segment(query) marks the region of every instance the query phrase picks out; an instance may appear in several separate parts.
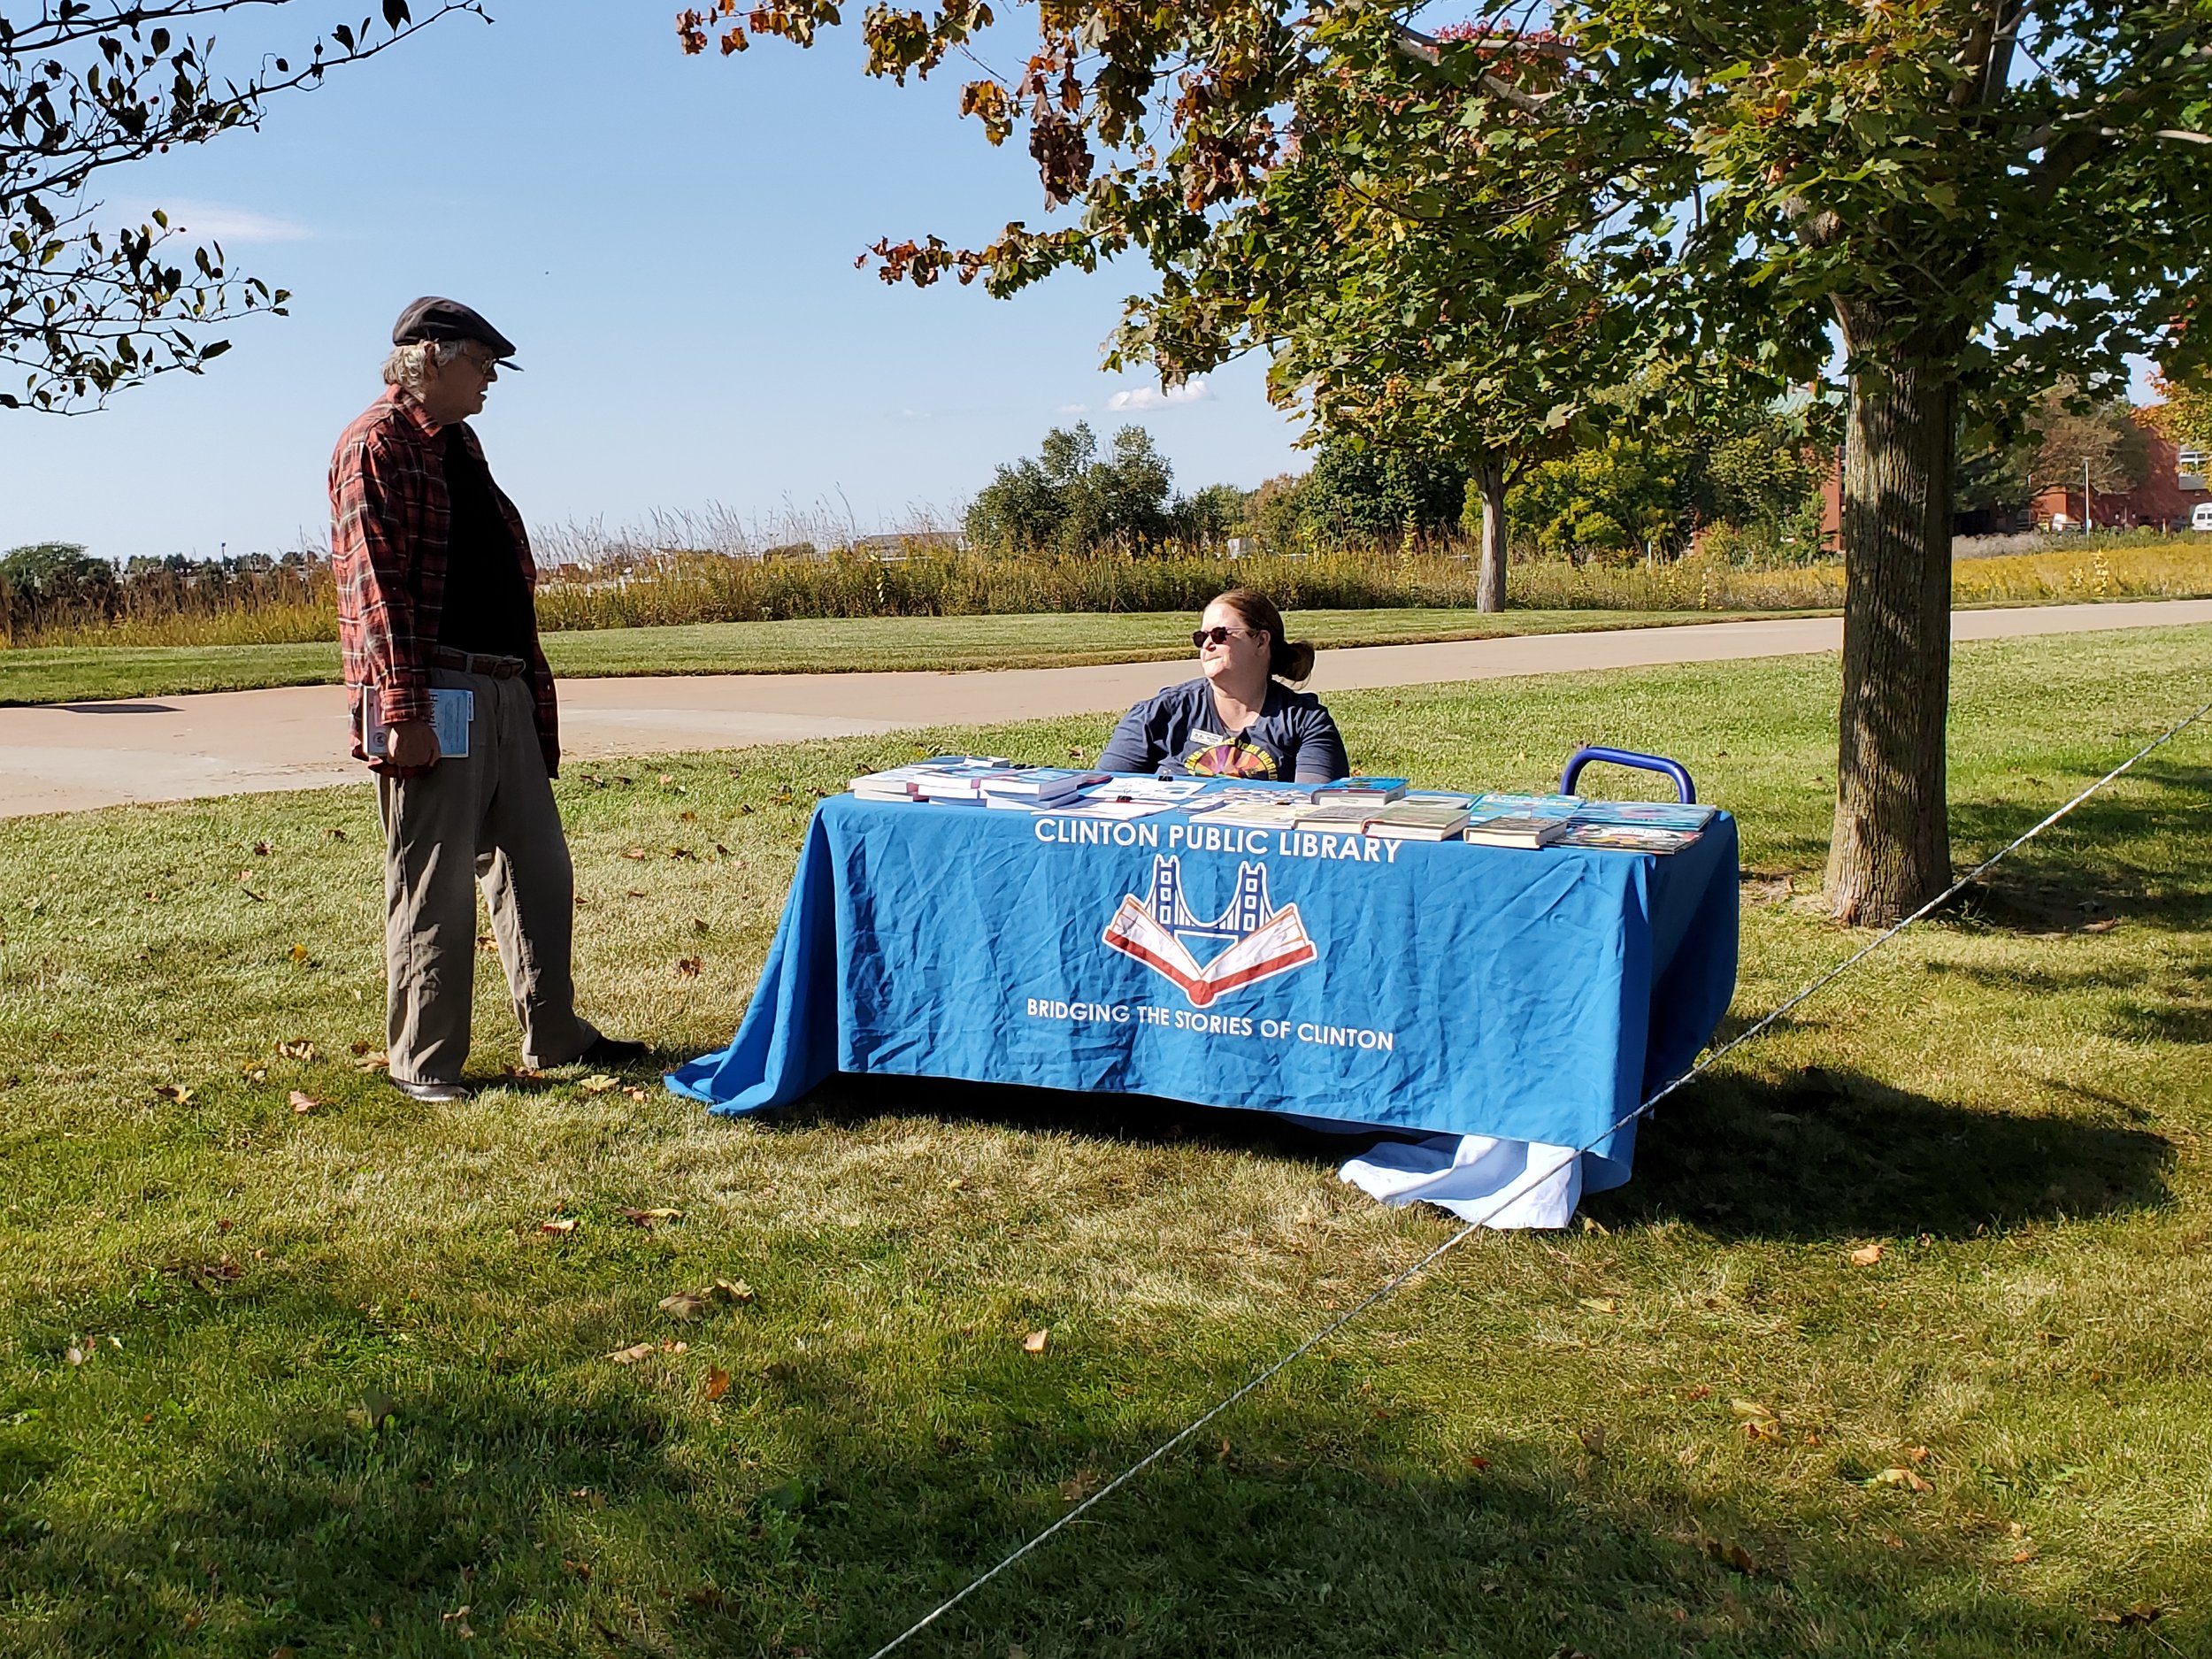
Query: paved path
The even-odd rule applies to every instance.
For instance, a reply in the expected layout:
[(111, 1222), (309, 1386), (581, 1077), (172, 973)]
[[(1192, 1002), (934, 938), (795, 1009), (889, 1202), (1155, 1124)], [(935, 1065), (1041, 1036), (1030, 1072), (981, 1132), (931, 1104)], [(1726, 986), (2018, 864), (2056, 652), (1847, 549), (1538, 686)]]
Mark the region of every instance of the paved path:
[[(565, 750), (580, 759), (871, 734), (930, 725), (975, 725), (1122, 709), (1192, 672), (1185, 661), (1051, 669), (956, 672), (687, 676), (566, 680), (561, 685)], [(0, 817), (363, 781), (364, 771), (344, 756), (344, 695), (339, 687), (313, 687), (0, 710)], [(1840, 649), (1840, 620), (1789, 618), (1325, 650), (1310, 685), (1322, 692), (1499, 677), (1816, 653)], [(1953, 631), (1958, 641), (2212, 622), (2212, 599), (2032, 607), (1957, 612)]]

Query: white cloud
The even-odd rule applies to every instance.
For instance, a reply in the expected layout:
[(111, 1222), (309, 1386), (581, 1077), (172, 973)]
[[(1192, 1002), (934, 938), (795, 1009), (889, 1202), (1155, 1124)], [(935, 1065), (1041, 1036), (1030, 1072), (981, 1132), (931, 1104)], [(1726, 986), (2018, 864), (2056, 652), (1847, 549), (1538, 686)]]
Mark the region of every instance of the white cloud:
[(1088, 405), (1082, 403), (1071, 403), (1059, 405), (1055, 412), (1061, 415), (1081, 415), (1088, 412)]
[(1179, 385), (1164, 389), (1150, 386), (1117, 392), (1108, 399), (1107, 409), (1115, 411), (1139, 411), (1156, 410), (1213, 399), (1207, 380), (1202, 377), (1195, 377)]
[(169, 200), (118, 203), (117, 211), (127, 219), (148, 222), (157, 207), (166, 214), (173, 232), (198, 242), (219, 242), (227, 245), (309, 241), (315, 234), (306, 227), (242, 208), (209, 202)]

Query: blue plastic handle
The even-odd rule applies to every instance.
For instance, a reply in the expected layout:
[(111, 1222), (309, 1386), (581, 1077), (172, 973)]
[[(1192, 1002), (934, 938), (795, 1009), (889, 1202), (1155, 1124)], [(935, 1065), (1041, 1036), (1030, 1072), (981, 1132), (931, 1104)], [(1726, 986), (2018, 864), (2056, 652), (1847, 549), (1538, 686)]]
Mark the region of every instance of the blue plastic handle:
[(1567, 764), (1561, 779), (1560, 794), (1571, 794), (1585, 764), (1595, 760), (1666, 774), (1676, 783), (1681, 803), (1694, 803), (1697, 799), (1694, 781), (1684, 765), (1669, 758), (1605, 747), (1586, 746), (1577, 750)]

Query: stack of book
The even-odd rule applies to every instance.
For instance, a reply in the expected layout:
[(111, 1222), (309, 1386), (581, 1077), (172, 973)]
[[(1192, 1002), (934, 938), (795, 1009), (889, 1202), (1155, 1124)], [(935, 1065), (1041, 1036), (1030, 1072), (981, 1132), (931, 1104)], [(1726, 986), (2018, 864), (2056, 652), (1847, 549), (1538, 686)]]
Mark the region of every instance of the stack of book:
[(1405, 779), (1354, 775), (1317, 786), (1311, 790), (1316, 805), (1325, 803), (1356, 803), (1371, 807), (1381, 807), (1397, 800), (1407, 793), (1409, 780)]
[(1482, 816), (1479, 809), (1467, 818), (1460, 835), (1464, 841), (1484, 845), (1532, 849), (1548, 846), (1570, 833), (1570, 820), (1564, 817), (1552, 817), (1526, 813), (1496, 813)]
[(1297, 808), (1293, 821), (1294, 827), (1357, 833), (1384, 811), (1386, 803), (1333, 795), (1322, 789), (1316, 789), (1311, 803)]
[(1110, 782), (1111, 774), (1067, 768), (1036, 766), (983, 773), (979, 780), (980, 788), (988, 806), (1035, 810), (1050, 810), (1079, 800), (1087, 787)]
[(1575, 813), (1566, 843), (1577, 847), (1647, 853), (1673, 853), (1694, 841), (1718, 810), (1705, 804), (1635, 802), (1588, 803)]
[(1469, 818), (1469, 804), (1465, 797), (1437, 796), (1407, 796), (1391, 803), (1371, 818), (1364, 827), (1368, 835), (1386, 839), (1440, 841), (1458, 838)]
[(1312, 809), (1310, 799), (1302, 791), (1240, 792), (1238, 798), (1228, 799), (1211, 810), (1207, 821), (1233, 826), (1265, 829), (1286, 829), (1295, 827)]
[(1010, 763), (1003, 757), (941, 756), (865, 775), (851, 780), (848, 788), (856, 798), (881, 801), (951, 801), (979, 805), (983, 800), (979, 780), (984, 774), (1010, 770)]

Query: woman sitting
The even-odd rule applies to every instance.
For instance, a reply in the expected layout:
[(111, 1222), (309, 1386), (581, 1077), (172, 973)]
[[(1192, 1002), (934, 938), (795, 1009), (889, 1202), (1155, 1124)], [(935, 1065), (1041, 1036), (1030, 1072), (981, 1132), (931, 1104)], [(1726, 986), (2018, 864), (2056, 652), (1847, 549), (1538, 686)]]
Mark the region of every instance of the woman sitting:
[(1281, 617), (1274, 603), (1257, 591), (1240, 588), (1223, 594), (1207, 606), (1193, 639), (1199, 650), (1202, 677), (1163, 690), (1126, 714), (1097, 760), (1100, 769), (1123, 773), (1154, 772), (1316, 783), (1344, 777), (1350, 771), (1342, 740), (1327, 709), (1311, 694), (1293, 690), (1279, 681), (1302, 682), (1311, 672), (1316, 653), (1310, 642), (1287, 642)]

